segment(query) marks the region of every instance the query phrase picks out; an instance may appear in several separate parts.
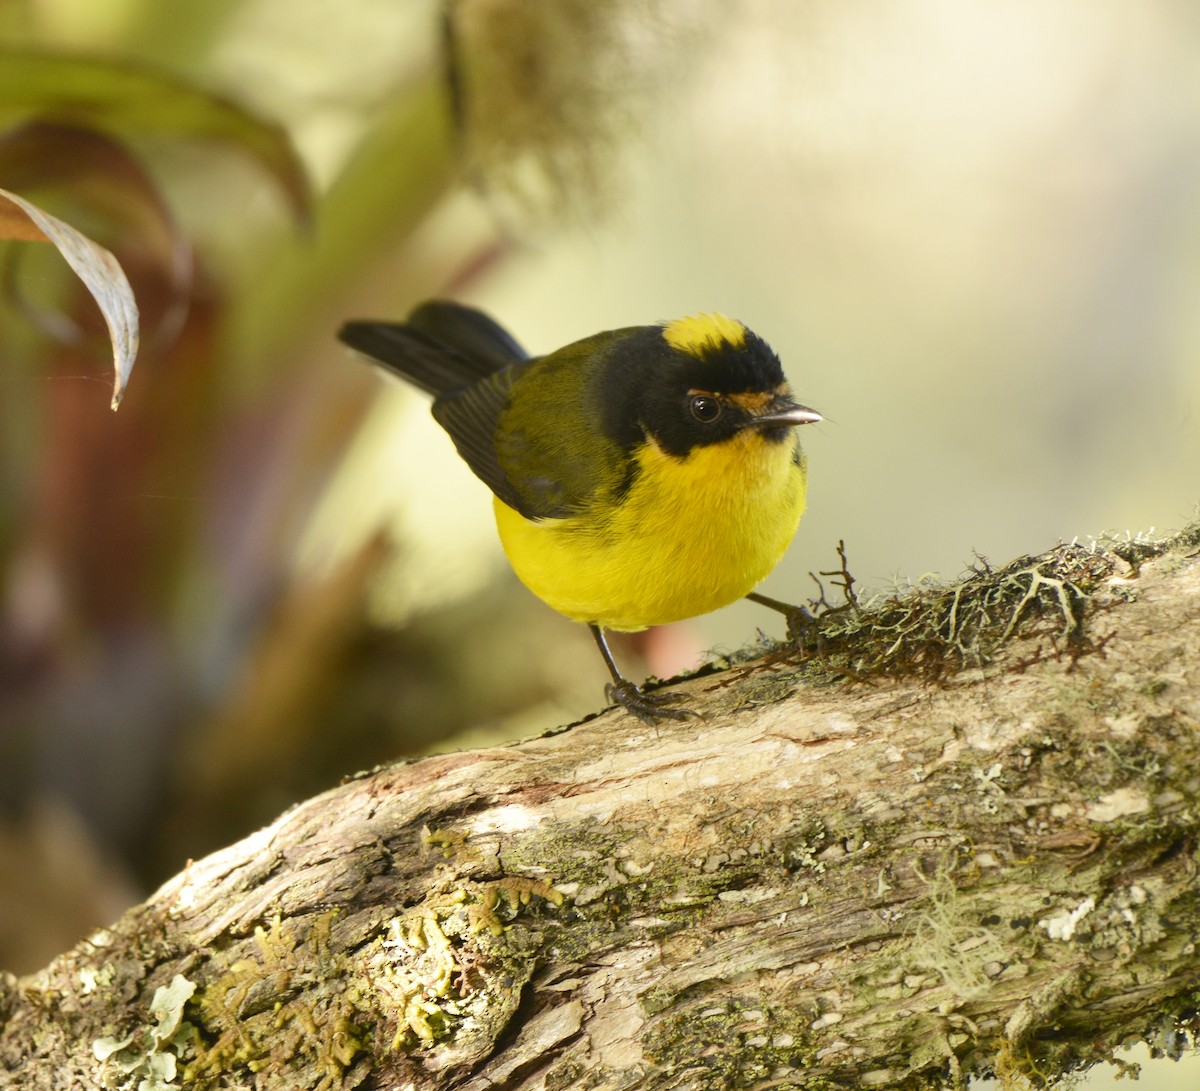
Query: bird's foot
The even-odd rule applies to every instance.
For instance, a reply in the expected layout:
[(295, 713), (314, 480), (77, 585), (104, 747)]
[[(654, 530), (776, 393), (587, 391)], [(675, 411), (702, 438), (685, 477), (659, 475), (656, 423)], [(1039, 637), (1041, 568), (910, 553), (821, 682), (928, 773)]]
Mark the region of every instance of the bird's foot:
[(667, 692), (659, 693), (647, 693), (631, 681), (623, 679), (618, 682), (609, 683), (605, 689), (607, 698), (650, 726), (662, 719), (685, 720), (689, 718), (701, 718), (699, 714), (689, 709), (664, 707), (683, 699), (682, 695)]
[(789, 642), (803, 645), (811, 642), (819, 644), (820, 630), (818, 621), (815, 615), (805, 607), (789, 604), (752, 591), (746, 598), (784, 615), (787, 626), (787, 638)]

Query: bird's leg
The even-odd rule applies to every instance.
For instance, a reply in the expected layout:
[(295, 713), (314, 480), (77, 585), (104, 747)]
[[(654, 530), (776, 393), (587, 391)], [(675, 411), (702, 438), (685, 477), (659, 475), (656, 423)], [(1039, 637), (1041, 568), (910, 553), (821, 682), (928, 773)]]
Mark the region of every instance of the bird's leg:
[(657, 719), (669, 719), (682, 720), (693, 717), (700, 718), (693, 710), (662, 707), (681, 699), (680, 695), (668, 693), (647, 693), (620, 673), (613, 658), (602, 629), (597, 624), (588, 624), (590, 629), (612, 677), (612, 682), (605, 687), (606, 697), (645, 723), (654, 724)]
[(811, 634), (819, 634), (816, 617), (807, 608), (786, 603), (752, 591), (744, 597), (749, 600), (783, 614), (787, 621), (787, 636), (789, 641), (797, 642)]

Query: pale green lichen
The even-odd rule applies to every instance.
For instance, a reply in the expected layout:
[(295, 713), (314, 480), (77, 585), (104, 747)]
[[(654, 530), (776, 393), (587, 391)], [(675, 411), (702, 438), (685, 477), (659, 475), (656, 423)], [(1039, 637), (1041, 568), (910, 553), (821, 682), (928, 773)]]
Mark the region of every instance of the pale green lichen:
[(80, 994), (86, 996), (111, 986), (116, 975), (114, 967), (108, 962), (99, 967), (85, 966), (79, 970)]
[[(980, 995), (988, 989), (995, 974), (994, 968), (1007, 954), (1007, 948), (992, 927), (980, 923), (973, 915), (975, 907), (960, 897), (951, 863), (947, 861), (932, 877), (927, 877), (914, 865), (913, 870), (927, 886), (927, 896), (912, 927), (913, 941), (911, 949), (917, 956), (911, 969), (930, 970), (950, 989), (956, 1004)], [(896, 979), (907, 991), (896, 995), (907, 995), (930, 983), (915, 980), (910, 971), (905, 977)]]
[(195, 1028), (183, 1019), (184, 1008), (195, 992), (195, 984), (177, 973), (170, 983), (156, 990), (148, 1008), (154, 1024), (138, 1028), (121, 1038), (111, 1036), (98, 1039), (92, 1043), (93, 1054), (103, 1067), (102, 1081), (103, 1087), (143, 1091), (167, 1091), (178, 1086), (175, 1082), (179, 1059), (194, 1045)]
[(462, 1010), (452, 993), (455, 976), (462, 978), (465, 970), (434, 912), (419, 912), (393, 919), (389, 924), (387, 937), (380, 943), (380, 951), (368, 963), (370, 980), (395, 1013), (397, 1028), (389, 1048), (398, 1049), (411, 1039), (431, 1046), (452, 1021), (462, 1015)]
[(376, 953), (368, 961), (367, 976), (373, 985), (382, 1007), (393, 1015), (396, 1024), (390, 1046), (393, 1050), (415, 1045), (430, 1046), (451, 1036), (460, 1025), (470, 1019), (476, 1006), (487, 1002), (493, 966), (503, 960), (504, 952), (496, 947), (509, 922), (536, 897), (559, 906), (564, 896), (545, 880), (514, 876), (483, 884), (468, 884), (432, 897), (390, 921)]

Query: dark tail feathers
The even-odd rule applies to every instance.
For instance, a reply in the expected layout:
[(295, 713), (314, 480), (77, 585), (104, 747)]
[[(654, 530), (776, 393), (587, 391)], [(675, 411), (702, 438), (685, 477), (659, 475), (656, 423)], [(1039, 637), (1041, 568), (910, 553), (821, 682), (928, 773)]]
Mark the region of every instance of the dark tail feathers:
[(502, 327), (478, 310), (446, 301), (430, 301), (416, 308), (405, 323), (354, 321), (345, 324), (339, 332), (338, 339), (437, 398), (469, 386), (498, 370), (528, 358), (527, 353)]

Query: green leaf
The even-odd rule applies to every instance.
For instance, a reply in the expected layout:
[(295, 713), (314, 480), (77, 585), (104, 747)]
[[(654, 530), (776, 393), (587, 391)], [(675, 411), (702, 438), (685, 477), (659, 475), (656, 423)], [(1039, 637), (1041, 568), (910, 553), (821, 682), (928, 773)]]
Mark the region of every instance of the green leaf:
[(114, 132), (146, 132), (219, 141), (239, 149), (259, 162), (283, 189), (299, 218), (307, 218), (310, 204), (309, 186), (302, 164), (283, 127), (259, 117), (238, 104), (171, 75), (134, 62), (0, 49), (0, 121), (18, 121), (32, 117), (72, 124), (102, 127)]

